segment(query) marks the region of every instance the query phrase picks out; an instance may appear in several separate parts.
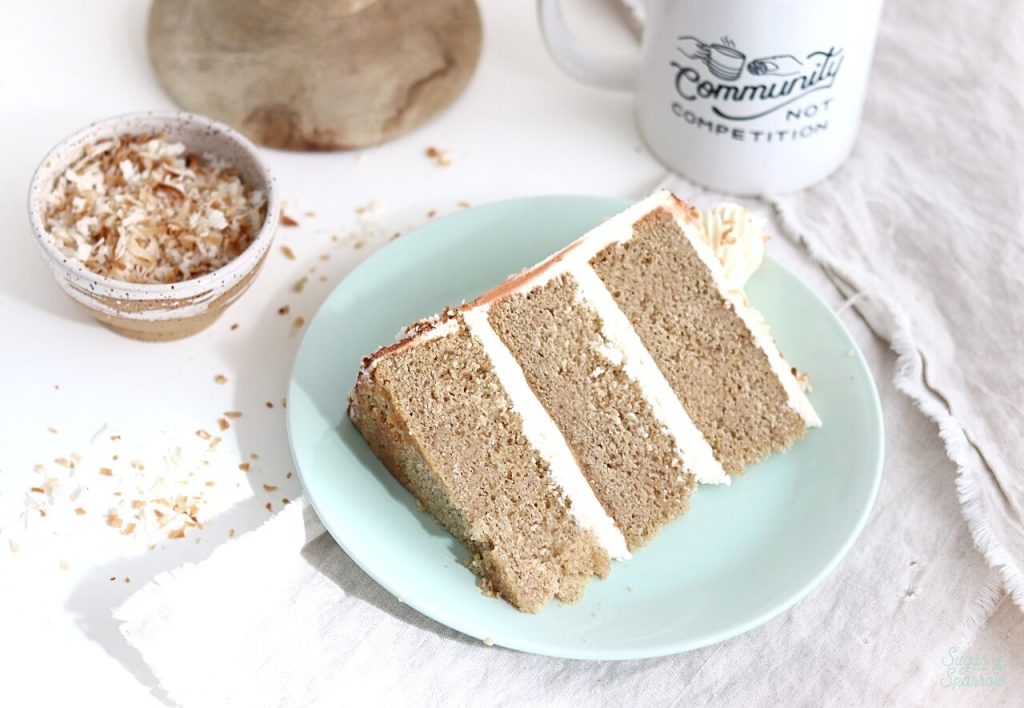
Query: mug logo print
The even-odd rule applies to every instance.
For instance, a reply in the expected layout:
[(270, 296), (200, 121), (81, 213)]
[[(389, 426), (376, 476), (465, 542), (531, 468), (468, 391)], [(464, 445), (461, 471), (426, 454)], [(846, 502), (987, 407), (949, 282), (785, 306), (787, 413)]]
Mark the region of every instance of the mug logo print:
[[(748, 61), (746, 54), (738, 49), (729, 37), (723, 36), (719, 42), (709, 44), (692, 35), (678, 36), (676, 50), (686, 58), (705, 67), (710, 75), (704, 74), (688, 61), (670, 61), (676, 74), (674, 83), (678, 96), (687, 101), (710, 101), (710, 111), (720, 118), (735, 121), (755, 120), (792, 104), (811, 94), (830, 89), (833, 85), (844, 59), (844, 49), (833, 46), (827, 50), (810, 52), (802, 60), (791, 54), (768, 55)], [(744, 70), (752, 77), (741, 83)]]
[(741, 76), (745, 62), (748, 73), (757, 76), (769, 75), (780, 76), (792, 76), (800, 73), (803, 68), (802, 62), (791, 55), (778, 55), (759, 58), (746, 63), (746, 55), (736, 49), (735, 44), (729, 37), (722, 37), (719, 43), (708, 44), (692, 35), (679, 36), (677, 50), (688, 58), (704, 63), (712, 74), (718, 78), (728, 81), (735, 81)]

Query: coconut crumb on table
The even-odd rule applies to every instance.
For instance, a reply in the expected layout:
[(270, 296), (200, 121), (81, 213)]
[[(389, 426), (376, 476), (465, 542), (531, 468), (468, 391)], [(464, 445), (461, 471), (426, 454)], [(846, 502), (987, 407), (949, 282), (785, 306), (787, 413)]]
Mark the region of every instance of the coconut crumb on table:
[(90, 270), (103, 276), (134, 283), (171, 283), (192, 279), (220, 268), (241, 254), (253, 241), (265, 218), (266, 194), (246, 187), (237, 171), (217, 155), (188, 153), (182, 143), (169, 142), (160, 134), (146, 134), (104, 139), (85, 147), (82, 156), (57, 178), (47, 199), (45, 218), (47, 231), (65, 255), (78, 259)]
[(271, 493), (278, 489), (277, 485), (265, 483), (261, 485), (266, 492)]
[(452, 165), (452, 158), (449, 151), (430, 146), (425, 151), (425, 156), (434, 162), (437, 167), (446, 167)]
[(279, 315), (284, 316), (288, 315), (290, 311), (290, 307), (289, 305), (285, 305), (280, 307), (277, 311)]
[(381, 207), (379, 200), (373, 199), (365, 205), (356, 208), (355, 211), (356, 215), (362, 217), (373, 214), (379, 211)]
[(296, 256), (294, 252), (290, 247), (286, 245), (282, 245), (281, 250), (282, 254), (289, 260), (296, 260)]
[(280, 216), (280, 225), (287, 227), (295, 227), (299, 226), (299, 222), (290, 216), (282, 210)]
[(221, 385), (228, 383), (228, 378), (222, 374), (216, 374), (213, 379), (216, 384)]
[(229, 419), (237, 419), (242, 417), (243, 413), (239, 411), (226, 411), (223, 415)]

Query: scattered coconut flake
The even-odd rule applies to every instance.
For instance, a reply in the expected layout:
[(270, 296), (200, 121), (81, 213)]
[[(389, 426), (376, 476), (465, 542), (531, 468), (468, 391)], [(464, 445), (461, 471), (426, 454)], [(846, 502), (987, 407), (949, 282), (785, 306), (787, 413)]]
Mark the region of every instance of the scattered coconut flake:
[(430, 146), (425, 151), (426, 157), (434, 162), (437, 167), (446, 167), (452, 165), (452, 158), (449, 151)]
[(361, 217), (371, 215), (379, 211), (381, 207), (381, 203), (375, 199), (369, 202), (365, 205), (356, 208), (355, 211), (357, 215)]
[(287, 214), (282, 210), (280, 216), (280, 225), (287, 227), (295, 227), (299, 226), (299, 222)]
[(294, 252), (290, 247), (286, 245), (282, 245), (281, 250), (282, 254), (289, 260), (297, 260)]
[(228, 378), (222, 374), (216, 374), (213, 379), (216, 384), (221, 385), (228, 383)]

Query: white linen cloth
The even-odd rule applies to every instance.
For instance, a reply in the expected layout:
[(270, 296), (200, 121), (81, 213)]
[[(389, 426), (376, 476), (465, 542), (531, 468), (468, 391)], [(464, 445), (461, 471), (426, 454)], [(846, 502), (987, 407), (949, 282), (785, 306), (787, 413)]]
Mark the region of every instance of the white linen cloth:
[[(256, 531), (219, 549), (205, 562), (163, 575), (115, 611), (127, 640), (149, 664), (170, 699), (185, 706), (275, 706), (376, 704), (453, 705), (475, 704), (740, 705), (1019, 705), (1024, 694), (1024, 622), (1004, 589), (1008, 587), (1021, 605), (1022, 401), (1024, 397), (1024, 311), (1020, 301), (1023, 139), (1017, 131), (1024, 61), (1024, 20), (1020, 4), (913, 3), (904, 0), (887, 5), (861, 140), (852, 161), (830, 180), (804, 193), (774, 198), (788, 239), (774, 239), (768, 251), (840, 310), (875, 374), (886, 419), (886, 473), (865, 531), (837, 570), (795, 608), (763, 626), (718, 645), (672, 657), (628, 662), (588, 662), (551, 659), (483, 645), (419, 615), (379, 587), (336, 546), (304, 502), (295, 502)], [(948, 686), (951, 654), (993, 660), (981, 670), (996, 686), (958, 689)], [(679, 190), (703, 206), (718, 198), (688, 187)], [(796, 241), (824, 265), (844, 294), (840, 294)], [(898, 355), (868, 329), (858, 312)]]

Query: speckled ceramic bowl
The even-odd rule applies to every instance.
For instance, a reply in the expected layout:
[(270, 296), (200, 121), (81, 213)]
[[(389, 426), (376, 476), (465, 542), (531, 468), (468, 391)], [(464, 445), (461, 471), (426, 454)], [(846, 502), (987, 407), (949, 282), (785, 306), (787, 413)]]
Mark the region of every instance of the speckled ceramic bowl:
[[(171, 340), (191, 335), (210, 325), (246, 290), (261, 268), (279, 221), (279, 198), (274, 180), (251, 142), (228, 126), (201, 116), (180, 112), (146, 112), (115, 117), (94, 123), (63, 141), (48, 154), (34, 174), (29, 191), (29, 211), (38, 246), (51, 273), (64, 292), (96, 318), (118, 333), (142, 340)], [(181, 142), (192, 152), (217, 154), (236, 168), (245, 184), (267, 194), (266, 216), (253, 241), (243, 253), (221, 268), (193, 279), (167, 284), (136, 284), (101, 276), (86, 268), (81, 261), (64, 253), (45, 227), (46, 199), (58, 176), (81, 155), (85, 146), (101, 139), (129, 134), (163, 133), (169, 141)]]

